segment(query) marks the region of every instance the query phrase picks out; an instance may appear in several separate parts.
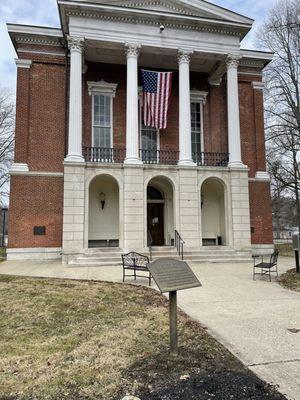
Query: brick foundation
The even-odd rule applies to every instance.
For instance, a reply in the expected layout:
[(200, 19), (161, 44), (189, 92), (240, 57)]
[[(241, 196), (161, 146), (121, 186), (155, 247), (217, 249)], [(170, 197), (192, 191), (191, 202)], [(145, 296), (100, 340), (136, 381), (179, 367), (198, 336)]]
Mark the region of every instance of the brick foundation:
[[(63, 194), (63, 177), (11, 176), (11, 183), (10, 205), (9, 224), (9, 239), (8, 248), (45, 247), (61, 247), (62, 242)], [(46, 235), (34, 235), (33, 230), (34, 226), (46, 226)]]

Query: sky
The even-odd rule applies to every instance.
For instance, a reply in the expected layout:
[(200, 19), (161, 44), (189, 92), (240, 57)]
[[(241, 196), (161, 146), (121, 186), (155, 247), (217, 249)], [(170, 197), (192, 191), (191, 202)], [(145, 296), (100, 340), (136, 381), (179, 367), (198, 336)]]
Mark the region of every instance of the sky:
[[(14, 60), (16, 56), (14, 49), (7, 32), (6, 23), (15, 23), (44, 26), (59, 27), (59, 21), (56, 0), (0, 0), (0, 86), (7, 88), (13, 94), (15, 93), (16, 77), (16, 69)], [(244, 48), (255, 48), (255, 33), (260, 24), (264, 21), (269, 11), (275, 4), (277, 0), (211, 0), (210, 2), (229, 9), (247, 16), (253, 18), (255, 21), (253, 30), (247, 35), (242, 44)]]

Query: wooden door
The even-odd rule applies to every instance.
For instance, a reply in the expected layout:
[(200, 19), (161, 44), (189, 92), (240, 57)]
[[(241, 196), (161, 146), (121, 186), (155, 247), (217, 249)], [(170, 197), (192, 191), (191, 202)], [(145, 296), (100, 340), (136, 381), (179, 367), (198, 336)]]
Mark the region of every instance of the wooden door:
[(149, 230), (153, 240), (152, 245), (156, 246), (163, 245), (164, 245), (164, 204), (162, 203), (148, 203), (147, 206), (147, 229)]

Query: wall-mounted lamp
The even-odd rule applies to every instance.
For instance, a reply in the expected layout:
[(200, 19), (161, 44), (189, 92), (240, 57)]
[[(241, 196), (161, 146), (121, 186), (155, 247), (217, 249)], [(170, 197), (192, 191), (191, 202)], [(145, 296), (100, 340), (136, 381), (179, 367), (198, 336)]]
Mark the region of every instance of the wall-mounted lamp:
[(101, 203), (101, 209), (103, 210), (105, 205), (106, 197), (104, 193), (102, 191), (99, 195), (100, 205)]

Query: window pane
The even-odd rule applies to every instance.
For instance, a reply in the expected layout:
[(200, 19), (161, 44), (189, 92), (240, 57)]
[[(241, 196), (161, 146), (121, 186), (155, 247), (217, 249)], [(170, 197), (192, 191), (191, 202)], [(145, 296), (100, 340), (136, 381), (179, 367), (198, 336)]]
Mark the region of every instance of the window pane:
[(191, 103), (191, 129), (192, 133), (191, 137), (192, 145), (192, 152), (198, 154), (202, 151), (201, 146), (201, 112), (200, 103)]

